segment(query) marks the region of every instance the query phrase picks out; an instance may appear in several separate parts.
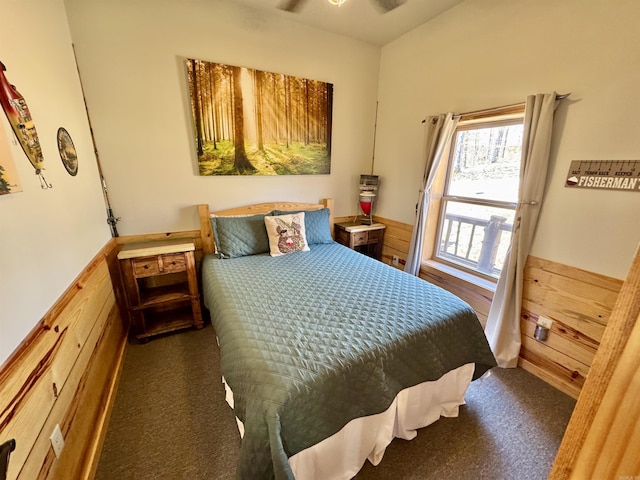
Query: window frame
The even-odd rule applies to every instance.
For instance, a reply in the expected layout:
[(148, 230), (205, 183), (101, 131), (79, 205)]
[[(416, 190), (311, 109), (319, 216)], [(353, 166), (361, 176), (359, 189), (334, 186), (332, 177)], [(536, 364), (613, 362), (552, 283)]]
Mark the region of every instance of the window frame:
[(444, 222), (445, 209), (447, 201), (461, 201), (465, 203), (494, 207), (516, 209), (517, 202), (507, 202), (449, 195), (448, 190), (451, 166), (453, 161), (454, 149), (457, 133), (462, 130), (470, 130), (482, 128), (511, 125), (524, 124), (524, 104), (494, 109), (470, 114), (462, 115), (449, 144), (444, 153), (430, 191), (424, 241), (422, 253), (422, 261), (423, 267), (429, 267), (446, 272), (464, 280), (488, 288), (494, 289), (498, 279), (493, 276), (442, 258), (437, 256), (437, 251)]

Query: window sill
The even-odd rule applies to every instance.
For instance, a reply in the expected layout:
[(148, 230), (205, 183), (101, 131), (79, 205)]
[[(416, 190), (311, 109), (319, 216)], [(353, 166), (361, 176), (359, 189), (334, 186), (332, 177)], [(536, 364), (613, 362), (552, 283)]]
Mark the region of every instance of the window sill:
[(425, 268), (428, 270), (434, 270), (440, 273), (457, 278), (463, 282), (474, 285), (491, 292), (491, 293), (495, 293), (497, 283), (487, 279), (439, 262), (429, 259), (422, 262), (421, 268)]

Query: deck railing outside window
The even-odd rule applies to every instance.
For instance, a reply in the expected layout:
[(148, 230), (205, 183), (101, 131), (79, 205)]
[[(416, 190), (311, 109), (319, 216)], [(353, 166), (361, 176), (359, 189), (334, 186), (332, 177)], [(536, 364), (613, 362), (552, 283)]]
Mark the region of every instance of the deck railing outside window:
[[(507, 217), (492, 215), (489, 220), (457, 214), (446, 213), (445, 221), (437, 256), (441, 258), (496, 278), (499, 277), (504, 259), (510, 240), (513, 224), (506, 223)], [(502, 234), (507, 231), (507, 235)]]

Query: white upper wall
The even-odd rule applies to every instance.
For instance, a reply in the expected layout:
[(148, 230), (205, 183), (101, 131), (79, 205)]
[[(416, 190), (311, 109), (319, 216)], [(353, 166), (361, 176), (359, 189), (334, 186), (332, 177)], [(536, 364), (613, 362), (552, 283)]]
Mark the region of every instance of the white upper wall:
[[(371, 170), (380, 48), (324, 32), (226, 1), (180, 0), (66, 0), (68, 16), (100, 157), (116, 215), (122, 218), (119, 228), (121, 235), (194, 229), (198, 227), (195, 203), (209, 203), (214, 210), (258, 202), (291, 200), (315, 202), (324, 197), (334, 197), (337, 215), (351, 215), (356, 211), (359, 175)], [(230, 176), (198, 177), (184, 62), (184, 58), (193, 58), (325, 81), (334, 84), (332, 164), (331, 175), (299, 176)]]
[(460, 113), (522, 102), (528, 94), (571, 91), (571, 99), (563, 101), (557, 111), (548, 187), (531, 255), (619, 278), (625, 278), (640, 238), (640, 192), (622, 192), (564, 188), (564, 182), (571, 160), (601, 160), (640, 159), (640, 136), (636, 133), (640, 99), (637, 90), (640, 82), (640, 30), (636, 25), (640, 14), (640, 2), (632, 0), (468, 0), (383, 48), (379, 84), (379, 114), (376, 146), (375, 171), (383, 180), (377, 212), (381, 216), (412, 224), (422, 172), (423, 119), (428, 115), (452, 111)]
[[(0, 60), (7, 66), (6, 77), (26, 99), (38, 133), (45, 161), (44, 175), (54, 188), (43, 190), (33, 168), (17, 142), (4, 113), (0, 111), (0, 132), (2, 136), (3, 156), (8, 150), (15, 162), (23, 191), (0, 197), (0, 364), (2, 364), (110, 238), (98, 172), (62, 0), (31, 0), (27, 2), (0, 0), (3, 21), (0, 30)], [(68, 131), (76, 147), (78, 158), (78, 173), (74, 178), (64, 169), (58, 152), (56, 136), (60, 126)]]

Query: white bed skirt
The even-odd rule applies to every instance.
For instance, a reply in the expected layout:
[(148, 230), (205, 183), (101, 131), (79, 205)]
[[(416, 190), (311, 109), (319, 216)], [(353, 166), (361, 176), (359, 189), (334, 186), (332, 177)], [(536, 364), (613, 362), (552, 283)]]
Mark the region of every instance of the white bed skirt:
[[(400, 392), (387, 410), (379, 414), (358, 418), (351, 421), (337, 433), (313, 446), (304, 450), (288, 459), (296, 480), (350, 480), (362, 467), (367, 459), (374, 465), (378, 465), (382, 459), (386, 448), (395, 437), (410, 440), (417, 436), (416, 430), (433, 423), (441, 417), (457, 417), (460, 405), (465, 404), (464, 396), (474, 374), (474, 364), (470, 363), (449, 372), (436, 381), (427, 382), (405, 389)], [(226, 392), (226, 400), (233, 409), (233, 394), (223, 378)], [(243, 423), (235, 417), (242, 437), (244, 432)]]

